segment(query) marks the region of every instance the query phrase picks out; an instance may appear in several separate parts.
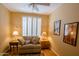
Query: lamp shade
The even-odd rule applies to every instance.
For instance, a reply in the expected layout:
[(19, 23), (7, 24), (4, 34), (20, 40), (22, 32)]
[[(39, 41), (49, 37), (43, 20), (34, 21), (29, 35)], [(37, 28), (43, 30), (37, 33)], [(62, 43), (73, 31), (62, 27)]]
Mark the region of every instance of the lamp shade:
[(19, 35), (18, 31), (14, 31), (13, 34), (14, 36)]
[(43, 31), (42, 36), (47, 36), (47, 34), (48, 33), (44, 32)]

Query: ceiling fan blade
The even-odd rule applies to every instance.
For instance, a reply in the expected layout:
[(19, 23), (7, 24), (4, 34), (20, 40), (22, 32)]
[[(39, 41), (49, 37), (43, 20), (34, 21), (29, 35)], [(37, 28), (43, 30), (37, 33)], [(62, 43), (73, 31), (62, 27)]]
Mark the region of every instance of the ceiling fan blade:
[(36, 5), (35, 9), (38, 11), (39, 11), (39, 7), (38, 9)]
[(35, 3), (33, 4), (40, 5), (49, 6), (51, 4), (49, 3)]

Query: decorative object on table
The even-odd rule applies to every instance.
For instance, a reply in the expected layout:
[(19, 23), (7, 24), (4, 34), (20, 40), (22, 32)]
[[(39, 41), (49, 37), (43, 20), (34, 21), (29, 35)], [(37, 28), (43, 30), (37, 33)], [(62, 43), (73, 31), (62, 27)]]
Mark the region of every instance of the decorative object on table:
[(60, 30), (61, 24), (61, 20), (56, 20), (58, 21), (54, 21), (54, 34), (56, 35), (60, 35)]
[(17, 41), (17, 36), (19, 35), (18, 31), (13, 31), (12, 36), (13, 34), (14, 38), (13, 41)]
[(64, 36), (63, 40), (64, 42), (74, 46), (76, 46), (77, 36), (78, 27), (78, 23), (76, 22), (72, 23), (69, 23), (64, 25)]

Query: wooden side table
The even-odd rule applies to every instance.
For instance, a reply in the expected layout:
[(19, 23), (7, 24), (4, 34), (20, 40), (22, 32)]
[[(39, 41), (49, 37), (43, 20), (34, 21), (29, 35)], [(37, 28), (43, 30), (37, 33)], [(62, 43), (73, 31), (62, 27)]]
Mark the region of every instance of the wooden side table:
[(11, 42), (9, 43), (10, 47), (10, 55), (18, 55), (18, 42)]
[(43, 49), (48, 49), (50, 46), (50, 42), (47, 40), (41, 40), (40, 42), (42, 50)]

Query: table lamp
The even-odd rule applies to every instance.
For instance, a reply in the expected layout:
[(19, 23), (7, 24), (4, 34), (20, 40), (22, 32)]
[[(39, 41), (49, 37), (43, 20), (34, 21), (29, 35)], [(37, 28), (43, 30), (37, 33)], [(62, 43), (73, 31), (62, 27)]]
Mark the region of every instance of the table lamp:
[(13, 34), (14, 38), (13, 41), (17, 41), (17, 36), (19, 35), (18, 31), (13, 31), (12, 36)]
[(42, 32), (42, 36), (47, 36), (47, 33), (46, 32)]
[(47, 33), (46, 32), (42, 32), (42, 38), (43, 40), (47, 40)]

